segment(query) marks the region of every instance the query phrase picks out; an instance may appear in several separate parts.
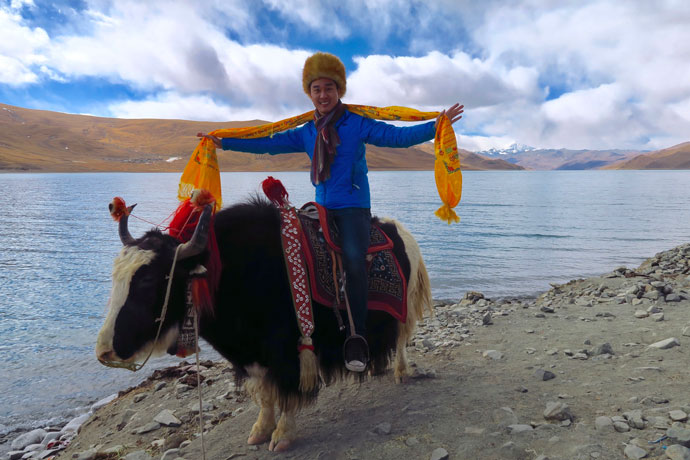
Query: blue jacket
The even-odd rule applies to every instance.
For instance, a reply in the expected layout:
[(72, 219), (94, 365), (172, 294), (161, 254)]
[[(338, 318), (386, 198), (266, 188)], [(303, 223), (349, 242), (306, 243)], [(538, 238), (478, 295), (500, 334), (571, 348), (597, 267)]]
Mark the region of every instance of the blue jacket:
[[(331, 178), (316, 186), (315, 201), (328, 208), (336, 209), (349, 207), (370, 208), (370, 193), (367, 175), (368, 171), (365, 155), (365, 143), (383, 147), (409, 147), (434, 138), (435, 132), (435, 121), (409, 127), (399, 127), (357, 115), (346, 110), (336, 124), (341, 143), (330, 169)], [(224, 138), (221, 143), (224, 150), (232, 150), (260, 154), (264, 153), (275, 154), (298, 152), (306, 152), (311, 160), (313, 155), (316, 137), (315, 123), (311, 121), (298, 128), (275, 134), (271, 137), (248, 139)]]

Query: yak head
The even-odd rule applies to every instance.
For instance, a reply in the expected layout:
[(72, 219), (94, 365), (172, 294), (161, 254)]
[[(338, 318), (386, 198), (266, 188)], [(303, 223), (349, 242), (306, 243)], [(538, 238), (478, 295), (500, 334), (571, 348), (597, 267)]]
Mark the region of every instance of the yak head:
[[(176, 239), (155, 230), (147, 233), (138, 240), (131, 236), (127, 227), (127, 215), (121, 216), (119, 224), (119, 233), (124, 247), (115, 259), (112, 276), (113, 282), (107, 316), (98, 336), (96, 347), (96, 354), (99, 361), (108, 366), (133, 368), (136, 361), (146, 357), (151, 353), (160, 354), (173, 349), (179, 333), (179, 325), (184, 315), (186, 282), (191, 272), (198, 267), (200, 256), (206, 247), (212, 206), (207, 206), (199, 219), (197, 227), (190, 241), (182, 244)], [(161, 319), (161, 314), (167, 296), (168, 298), (166, 317)], [(160, 320), (162, 325), (156, 341)], [(175, 267), (171, 273), (176, 252)], [(166, 296), (168, 288), (171, 292)]]

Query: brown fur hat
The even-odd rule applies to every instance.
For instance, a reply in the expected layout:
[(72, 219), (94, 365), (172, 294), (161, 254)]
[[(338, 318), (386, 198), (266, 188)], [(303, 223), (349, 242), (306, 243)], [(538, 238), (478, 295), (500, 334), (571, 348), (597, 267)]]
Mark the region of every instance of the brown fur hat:
[(344, 65), (339, 58), (334, 55), (329, 53), (318, 52), (306, 59), (303, 70), (303, 89), (306, 94), (310, 96), (310, 86), (313, 81), (320, 78), (327, 78), (333, 80), (336, 84), (338, 88), (340, 97), (344, 97), (346, 90), (346, 74)]

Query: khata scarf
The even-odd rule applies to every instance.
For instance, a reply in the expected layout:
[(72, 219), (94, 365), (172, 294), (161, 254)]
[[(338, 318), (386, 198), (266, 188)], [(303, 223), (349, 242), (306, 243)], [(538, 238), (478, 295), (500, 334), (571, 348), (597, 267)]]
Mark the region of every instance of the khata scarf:
[(335, 124), (345, 111), (345, 107), (340, 100), (332, 111), (322, 116), (318, 111), (314, 110), (314, 120), (317, 133), (312, 161), (310, 178), (313, 184), (317, 185), (325, 181), (330, 178), (330, 167), (337, 153), (337, 148), (340, 144), (340, 139)]
[[(455, 134), (448, 118), (444, 114), (437, 123), (434, 145), (435, 155), (434, 173), (438, 192), (443, 204), (434, 214), (447, 223), (459, 222), (459, 218), (453, 209), (460, 202), (462, 189), (462, 178)], [(219, 170), (215, 144), (210, 139), (202, 138), (192, 154), (183, 172), (178, 189), (178, 198), (183, 201), (189, 198), (194, 189), (203, 188), (209, 190), (216, 199), (216, 210), (220, 209), (222, 202)], [(314, 119), (314, 110), (276, 122), (253, 127), (221, 129), (208, 133), (220, 138), (254, 138), (271, 136), (275, 133), (294, 128)], [(421, 121), (436, 118), (440, 112), (421, 112), (410, 108), (395, 106), (381, 108), (348, 104), (342, 106), (351, 112), (361, 116), (380, 120)]]

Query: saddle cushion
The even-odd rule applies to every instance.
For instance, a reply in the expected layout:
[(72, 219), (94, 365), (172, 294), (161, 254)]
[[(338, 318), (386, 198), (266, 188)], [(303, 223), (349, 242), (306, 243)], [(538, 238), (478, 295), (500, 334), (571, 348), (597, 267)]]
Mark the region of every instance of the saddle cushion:
[[(367, 255), (369, 288), (368, 299), (368, 309), (387, 312), (401, 322), (406, 322), (407, 306), (407, 281), (394, 254), (392, 241), (379, 226), (372, 222), (370, 237), (371, 244)], [(335, 289), (333, 277), (333, 262), (332, 251), (338, 252), (339, 248), (334, 242), (333, 236), (321, 222), (327, 222), (326, 210), (313, 203), (309, 203), (298, 213), (303, 232), (303, 248), (309, 274), (312, 296), (315, 301), (328, 306), (335, 302)], [(345, 308), (343, 299), (341, 299), (340, 309)]]

